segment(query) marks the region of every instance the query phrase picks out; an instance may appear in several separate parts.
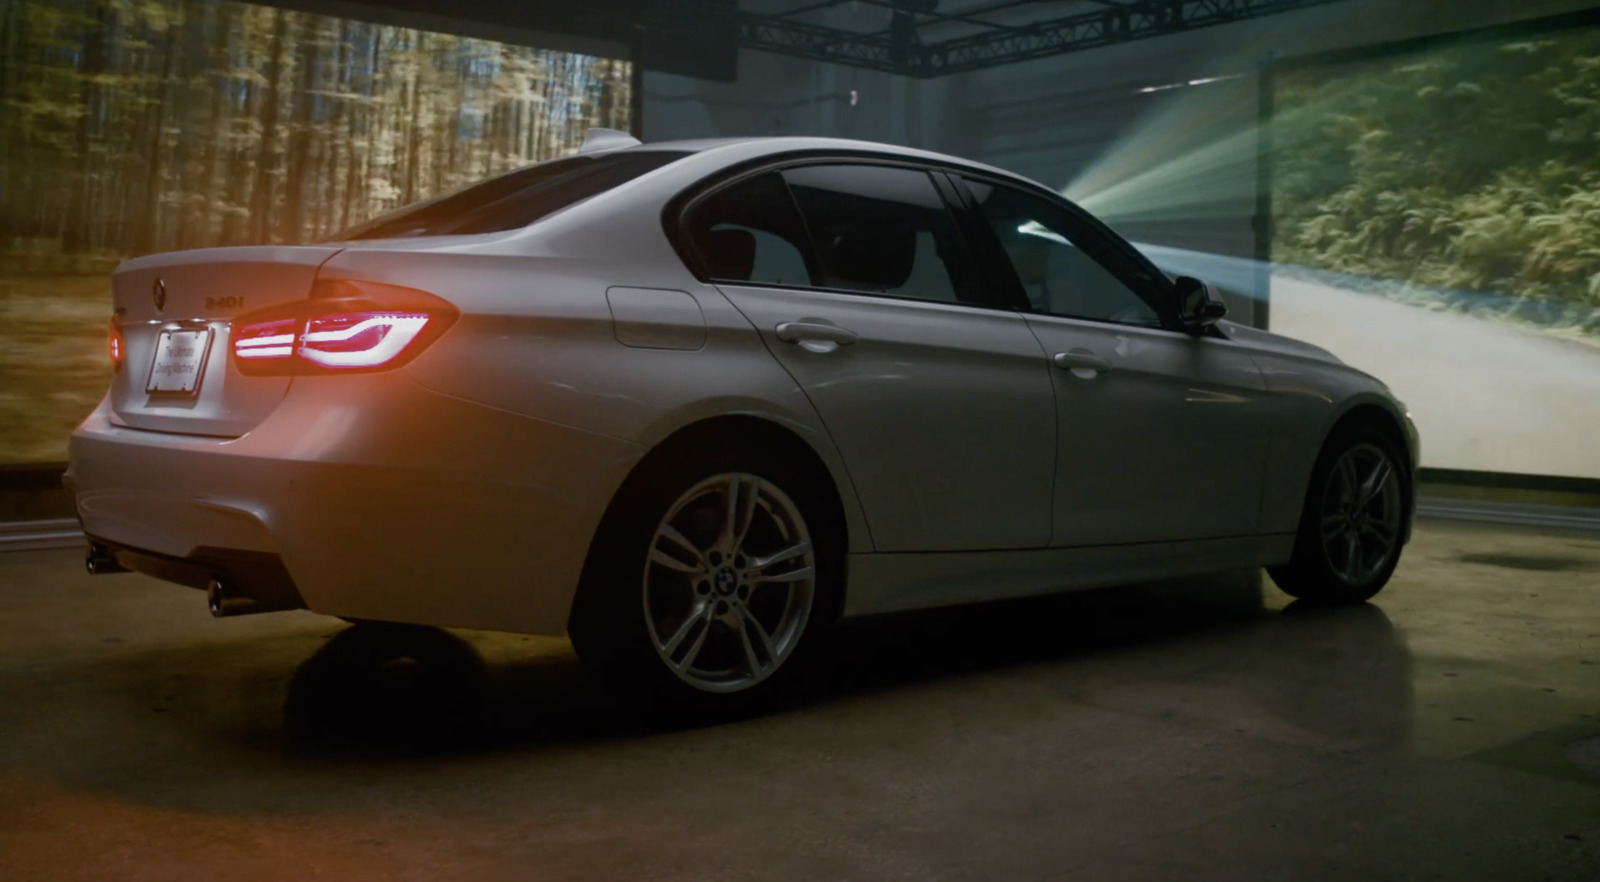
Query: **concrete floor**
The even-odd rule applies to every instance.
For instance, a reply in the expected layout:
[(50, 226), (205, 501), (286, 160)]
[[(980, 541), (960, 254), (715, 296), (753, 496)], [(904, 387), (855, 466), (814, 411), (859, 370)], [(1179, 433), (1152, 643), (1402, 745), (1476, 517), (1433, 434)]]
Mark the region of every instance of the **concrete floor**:
[(592, 687), (563, 641), (484, 634), (369, 630), (302, 612), (210, 621), (199, 593), (132, 575), (87, 578), (71, 551), (0, 555), (0, 879), (229, 880), (714, 880), (1397, 879), (1600, 880), (1600, 635), (1600, 539), (1424, 523), (1394, 583), (1373, 605), (1336, 611), (1297, 610), (1277, 591), (1245, 576), (882, 619), (841, 629), (816, 680), (788, 711), (701, 730), (635, 732)]

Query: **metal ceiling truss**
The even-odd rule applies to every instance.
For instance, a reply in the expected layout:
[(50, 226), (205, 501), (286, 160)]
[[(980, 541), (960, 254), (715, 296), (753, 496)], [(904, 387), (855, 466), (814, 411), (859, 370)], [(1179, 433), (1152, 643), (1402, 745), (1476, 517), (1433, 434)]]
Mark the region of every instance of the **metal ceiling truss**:
[[(997, 2), (975, 5), (942, 3), (937, 0), (854, 0), (856, 4), (886, 8), (889, 25), (877, 31), (856, 31), (803, 21), (800, 16), (821, 14), (852, 0), (820, 0), (777, 12), (737, 11), (739, 45), (746, 48), (921, 78), (971, 71), (1252, 19), (1337, 2), (1343, 0), (1068, 0), (1064, 2)], [(1016, 20), (1019, 7), (1041, 7), (1048, 13), (1068, 8), (1079, 10), (1063, 15)], [(929, 32), (963, 30), (962, 35), (934, 40)]]
[(738, 42), (740, 47), (885, 72), (922, 76), (926, 74), (910, 73), (917, 65), (907, 63), (906, 53), (896, 53), (884, 34), (865, 34), (785, 19), (740, 12), (738, 27)]

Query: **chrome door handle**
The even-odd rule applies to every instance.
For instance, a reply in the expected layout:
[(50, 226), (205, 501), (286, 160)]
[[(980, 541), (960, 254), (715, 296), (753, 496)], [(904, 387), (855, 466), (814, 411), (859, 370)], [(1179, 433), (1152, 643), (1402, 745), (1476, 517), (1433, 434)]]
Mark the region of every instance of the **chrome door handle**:
[(1112, 368), (1111, 363), (1105, 359), (1097, 356), (1087, 350), (1081, 349), (1075, 349), (1070, 351), (1056, 353), (1053, 357), (1053, 362), (1058, 368), (1075, 371), (1081, 369), (1101, 373), (1109, 372)]
[(841, 345), (849, 345), (858, 341), (859, 334), (832, 324), (809, 321), (792, 321), (778, 324), (775, 329), (778, 339), (789, 343), (825, 342)]

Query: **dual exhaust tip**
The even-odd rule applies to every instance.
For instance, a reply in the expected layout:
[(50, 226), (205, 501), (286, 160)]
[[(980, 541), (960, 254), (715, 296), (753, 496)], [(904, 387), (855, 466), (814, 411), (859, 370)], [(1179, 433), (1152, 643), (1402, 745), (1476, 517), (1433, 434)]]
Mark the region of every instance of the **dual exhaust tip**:
[[(241, 592), (233, 581), (224, 574), (216, 574), (209, 579), (205, 588), (208, 608), (213, 617), (220, 618), (274, 610), (282, 607), (265, 604)], [(129, 568), (122, 564), (111, 549), (101, 543), (91, 543), (85, 555), (85, 568), (90, 575), (100, 575), (131, 572)]]
[(98, 543), (91, 543), (85, 555), (85, 568), (90, 575), (100, 575), (116, 573), (129, 572), (128, 568), (124, 567), (108, 547)]
[(223, 576), (215, 576), (209, 582), (206, 589), (207, 603), (210, 614), (215, 618), (220, 618), (269, 611), (273, 608), (266, 606), (255, 599), (242, 594), (232, 582)]
[(304, 609), (305, 605), (296, 594), (293, 598), (282, 597), (260, 589), (264, 587), (256, 583), (250, 583), (255, 590), (249, 593), (231, 576), (226, 573), (217, 573), (207, 582), (206, 593), (208, 610), (213, 617), (220, 618), (269, 612)]

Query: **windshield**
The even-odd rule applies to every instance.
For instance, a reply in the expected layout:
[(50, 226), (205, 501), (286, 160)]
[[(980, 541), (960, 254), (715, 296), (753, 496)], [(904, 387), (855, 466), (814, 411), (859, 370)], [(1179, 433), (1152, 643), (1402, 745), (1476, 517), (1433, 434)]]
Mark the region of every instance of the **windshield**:
[(688, 155), (685, 151), (626, 151), (592, 156), (578, 155), (535, 164), (428, 201), (415, 203), (377, 217), (337, 234), (332, 241), (479, 234), (522, 228), (554, 212), (580, 202)]

